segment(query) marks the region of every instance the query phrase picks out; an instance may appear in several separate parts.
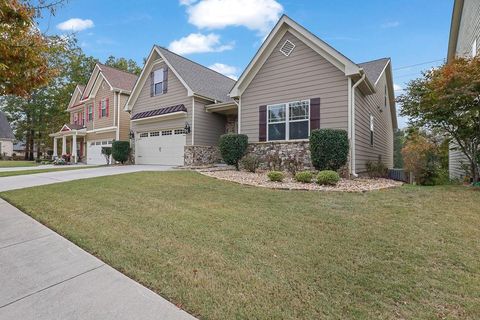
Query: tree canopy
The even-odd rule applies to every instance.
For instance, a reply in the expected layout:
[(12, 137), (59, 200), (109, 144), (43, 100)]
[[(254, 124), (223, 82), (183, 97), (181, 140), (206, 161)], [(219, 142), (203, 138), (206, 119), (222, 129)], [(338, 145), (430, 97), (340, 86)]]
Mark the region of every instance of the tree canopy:
[(424, 127), (430, 130), (443, 130), (454, 143), (454, 148), (460, 149), (469, 161), (472, 178), (475, 182), (479, 181), (479, 166), (478, 162), (480, 142), (480, 58), (476, 57), (472, 59), (458, 58), (438, 68), (423, 73), (422, 77), (411, 81), (406, 88), (406, 93), (399, 97), (398, 101), (401, 105), (401, 115), (410, 117), (411, 124), (418, 127)]

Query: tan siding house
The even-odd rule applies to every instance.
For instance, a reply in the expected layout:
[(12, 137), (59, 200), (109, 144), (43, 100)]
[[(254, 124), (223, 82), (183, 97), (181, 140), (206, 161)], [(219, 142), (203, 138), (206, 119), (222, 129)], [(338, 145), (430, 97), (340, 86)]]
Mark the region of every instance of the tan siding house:
[[(455, 0), (452, 17), (449, 42), (447, 58), (448, 61), (452, 60), (455, 56), (472, 57), (479, 54), (480, 42), (480, 1), (476, 0)], [(466, 175), (466, 171), (463, 165), (468, 165), (469, 161), (465, 154), (459, 150), (455, 143), (451, 143), (449, 154), (449, 175), (451, 179), (463, 179)]]
[[(137, 79), (136, 75), (97, 63), (92, 73), (89, 82), (85, 85), (78, 85), (73, 94), (67, 109), (70, 114), (70, 123), (64, 125), (60, 131), (50, 135), (54, 140), (54, 157), (64, 156), (74, 162), (82, 161), (91, 164), (103, 164), (107, 162), (101, 152), (102, 147), (110, 147), (114, 140), (128, 140), (130, 135), (130, 116), (124, 109), (126, 101)], [(58, 145), (61, 140), (61, 153), (59, 156)]]

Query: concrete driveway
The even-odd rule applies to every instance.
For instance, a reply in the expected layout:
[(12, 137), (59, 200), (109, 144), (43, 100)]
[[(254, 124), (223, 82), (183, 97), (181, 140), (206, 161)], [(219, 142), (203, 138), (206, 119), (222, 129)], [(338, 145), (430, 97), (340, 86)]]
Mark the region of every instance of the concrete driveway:
[(56, 183), (88, 178), (112, 175), (144, 171), (163, 171), (172, 170), (173, 166), (149, 165), (127, 165), (123, 166), (114, 166), (90, 168), (62, 171), (41, 173), (26, 175), (13, 176), (0, 178), (0, 192), (36, 186)]
[(187, 319), (191, 320), (195, 318), (153, 292), (127, 277), (23, 213), (0, 198), (0, 319), (44, 320), (85, 319), (119, 320), (126, 319)]

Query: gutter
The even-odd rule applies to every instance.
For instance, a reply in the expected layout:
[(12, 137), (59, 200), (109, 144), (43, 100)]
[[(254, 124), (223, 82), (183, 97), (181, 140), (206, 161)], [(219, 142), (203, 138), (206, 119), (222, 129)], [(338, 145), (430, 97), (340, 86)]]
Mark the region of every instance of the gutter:
[(350, 141), (351, 145), (350, 152), (351, 150), (350, 159), (350, 172), (354, 177), (358, 177), (358, 174), (356, 172), (356, 156), (355, 133), (355, 89), (367, 78), (364, 72), (362, 77), (350, 87), (352, 81), (349, 77), (349, 93), (350, 97), (349, 102), (349, 110), (350, 112), (349, 117), (350, 121), (349, 125)]

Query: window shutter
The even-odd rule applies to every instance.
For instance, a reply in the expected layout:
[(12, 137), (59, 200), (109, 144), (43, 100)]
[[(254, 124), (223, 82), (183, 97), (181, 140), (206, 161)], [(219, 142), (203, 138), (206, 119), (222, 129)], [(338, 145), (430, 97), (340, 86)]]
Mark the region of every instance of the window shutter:
[(100, 99), (98, 106), (98, 118), (101, 118), (101, 101)]
[(267, 107), (266, 105), (261, 105), (263, 106), (259, 106), (259, 141), (266, 141), (267, 133)]
[(106, 98), (106, 117), (109, 117), (109, 98)]
[(310, 130), (319, 129), (320, 127), (320, 98), (314, 98), (310, 99)]
[(153, 70), (150, 74), (150, 96), (153, 97), (154, 95), (154, 74)]
[(167, 93), (168, 83), (168, 67), (165, 67), (163, 73), (163, 94), (166, 94)]

